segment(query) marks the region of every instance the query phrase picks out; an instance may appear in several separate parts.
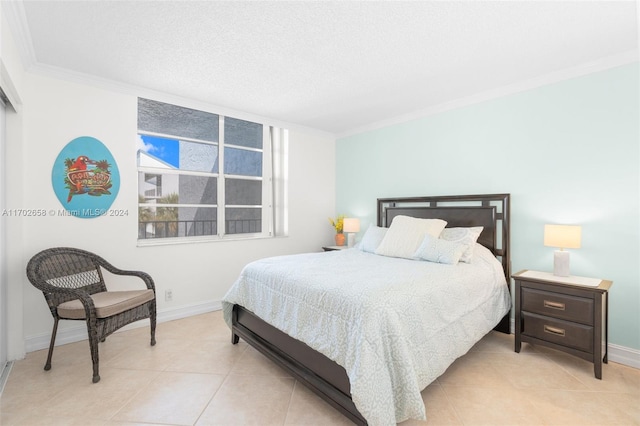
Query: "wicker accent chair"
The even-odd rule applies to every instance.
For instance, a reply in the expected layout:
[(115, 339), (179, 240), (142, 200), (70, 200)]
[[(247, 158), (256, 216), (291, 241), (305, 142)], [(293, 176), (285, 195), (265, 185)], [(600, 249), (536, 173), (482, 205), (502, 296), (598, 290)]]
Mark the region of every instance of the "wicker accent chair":
[[(48, 355), (44, 370), (50, 370), (52, 357), (59, 319), (86, 320), (93, 368), (93, 383), (100, 381), (99, 370), (98, 342), (104, 342), (107, 336), (125, 325), (146, 318), (150, 318), (151, 346), (155, 345), (156, 311), (155, 283), (148, 274), (138, 271), (125, 271), (115, 267), (99, 256), (90, 252), (74, 248), (61, 247), (46, 249), (33, 256), (28, 263), (26, 272), (29, 280), (35, 287), (42, 291), (54, 319), (54, 323)], [(101, 268), (118, 275), (136, 276), (143, 280), (146, 286), (145, 290), (107, 291)]]

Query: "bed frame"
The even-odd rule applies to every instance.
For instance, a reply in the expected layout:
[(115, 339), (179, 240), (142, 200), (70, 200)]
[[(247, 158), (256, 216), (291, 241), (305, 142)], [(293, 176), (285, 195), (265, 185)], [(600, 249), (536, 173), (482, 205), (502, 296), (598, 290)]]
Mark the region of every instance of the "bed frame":
[[(270, 359), (351, 420), (357, 424), (366, 425), (367, 421), (357, 410), (350, 396), (350, 384), (344, 368), (308, 346), (267, 323), (239, 305), (234, 305), (232, 317), (232, 343), (237, 344), (240, 337)], [(478, 242), (491, 250), (501, 262), (508, 282), (510, 282), (510, 257), (509, 230), (510, 194), (493, 194), (488, 195), (437, 196), (401, 198), (385, 198), (377, 200), (377, 225), (388, 227), (395, 216), (404, 215), (421, 218), (441, 218), (448, 222), (447, 227), (484, 226)], [(508, 313), (494, 329), (504, 333), (510, 333), (510, 314)]]

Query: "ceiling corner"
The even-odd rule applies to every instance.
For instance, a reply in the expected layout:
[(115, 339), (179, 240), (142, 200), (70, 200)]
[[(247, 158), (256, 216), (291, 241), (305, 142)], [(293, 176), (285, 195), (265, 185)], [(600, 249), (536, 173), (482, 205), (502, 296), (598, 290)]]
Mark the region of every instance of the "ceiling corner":
[(29, 69), (36, 65), (37, 61), (24, 8), (23, 0), (17, 1), (1, 1), (0, 17), (1, 15), (8, 25), (19, 53), (25, 69)]

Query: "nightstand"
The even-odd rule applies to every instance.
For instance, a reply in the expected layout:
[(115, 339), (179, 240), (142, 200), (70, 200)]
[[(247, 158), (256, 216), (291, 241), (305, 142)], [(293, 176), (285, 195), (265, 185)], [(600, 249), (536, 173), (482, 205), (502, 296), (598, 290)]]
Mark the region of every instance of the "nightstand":
[(349, 248), (345, 245), (341, 246), (324, 246), (321, 248), (325, 251), (330, 251), (343, 250)]
[(591, 278), (571, 276), (567, 277), (559, 277), (550, 273), (524, 270), (512, 275), (515, 281), (515, 352), (520, 352), (522, 342), (543, 345), (576, 356), (594, 363), (595, 378), (602, 379), (602, 362), (607, 363), (608, 328), (608, 291), (612, 285), (611, 281)]

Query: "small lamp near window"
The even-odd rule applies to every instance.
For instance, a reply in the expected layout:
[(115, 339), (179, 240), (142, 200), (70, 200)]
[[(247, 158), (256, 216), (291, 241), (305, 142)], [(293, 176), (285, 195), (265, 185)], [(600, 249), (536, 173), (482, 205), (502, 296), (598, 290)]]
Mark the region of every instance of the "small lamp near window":
[(347, 247), (353, 247), (355, 243), (355, 233), (360, 232), (360, 222), (358, 218), (344, 218), (343, 226), (343, 230), (347, 235)]
[(570, 275), (570, 257), (569, 252), (563, 250), (566, 248), (581, 248), (581, 226), (573, 225), (553, 225), (547, 224), (544, 228), (544, 246), (560, 248), (554, 252), (554, 275), (559, 276), (566, 277)]

